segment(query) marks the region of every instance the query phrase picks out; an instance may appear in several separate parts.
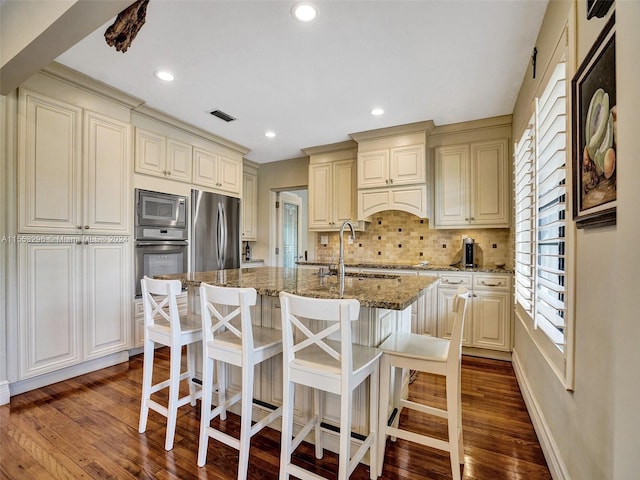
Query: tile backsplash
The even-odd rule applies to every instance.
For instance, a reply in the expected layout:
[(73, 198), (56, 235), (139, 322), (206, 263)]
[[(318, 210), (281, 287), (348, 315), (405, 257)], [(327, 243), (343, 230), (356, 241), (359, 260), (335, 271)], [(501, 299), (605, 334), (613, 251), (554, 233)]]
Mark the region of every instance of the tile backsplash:
[[(476, 242), (478, 265), (482, 267), (489, 267), (497, 263), (505, 263), (507, 268), (513, 268), (513, 237), (510, 229), (474, 229), (438, 230), (429, 228), (428, 219), (421, 219), (411, 214), (400, 211), (386, 211), (372, 216), (371, 221), (364, 232), (356, 232), (356, 241), (350, 245), (348, 231), (344, 235), (345, 258), (347, 263), (396, 264), (404, 264), (411, 265), (426, 261), (433, 265), (443, 266), (455, 263), (462, 258), (462, 237), (472, 237)], [(315, 247), (315, 259), (319, 262), (337, 262), (339, 253), (339, 234), (335, 232), (318, 234)], [(321, 243), (321, 237), (327, 237), (327, 245)]]

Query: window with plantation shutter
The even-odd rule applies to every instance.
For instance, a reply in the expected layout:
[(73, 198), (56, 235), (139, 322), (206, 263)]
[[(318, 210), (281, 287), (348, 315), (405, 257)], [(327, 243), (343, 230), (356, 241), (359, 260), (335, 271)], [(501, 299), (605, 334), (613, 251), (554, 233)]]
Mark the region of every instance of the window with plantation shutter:
[(515, 195), (515, 301), (533, 321), (534, 328), (541, 330), (559, 351), (564, 352), (566, 323), (565, 316), (565, 246), (567, 194), (566, 183), (566, 143), (567, 106), (565, 62), (559, 62), (555, 67), (540, 97), (535, 100), (535, 111), (528, 125), (514, 149)]
[(560, 349), (564, 349), (565, 313), (565, 239), (566, 205), (566, 88), (565, 62), (561, 62), (556, 67), (543, 93), (536, 103), (536, 238), (535, 325), (543, 330), (547, 335)]
[(515, 154), (515, 255), (515, 292), (516, 302), (533, 318), (533, 312), (535, 249), (535, 177), (534, 173), (535, 165), (535, 156), (534, 127), (535, 117), (532, 117), (520, 141), (516, 143), (514, 150)]

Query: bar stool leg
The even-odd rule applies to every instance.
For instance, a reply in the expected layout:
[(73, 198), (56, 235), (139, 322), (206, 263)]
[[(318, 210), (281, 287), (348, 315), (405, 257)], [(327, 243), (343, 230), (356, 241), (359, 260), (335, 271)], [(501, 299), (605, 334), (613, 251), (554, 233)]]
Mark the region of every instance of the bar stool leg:
[(143, 364), (142, 398), (141, 410), (139, 424), (139, 433), (144, 433), (146, 430), (149, 408), (148, 402), (150, 398), (153, 372), (154, 352), (154, 342), (149, 341), (145, 341), (144, 345)]
[(377, 470), (378, 477), (382, 475), (385, 452), (386, 441), (387, 435), (386, 430), (389, 414), (389, 406), (390, 394), (388, 386), (390, 383), (390, 362), (387, 356), (383, 355), (380, 362), (380, 384), (383, 388), (380, 388), (379, 421), (377, 456)]
[(220, 415), (219, 416), (220, 420), (226, 420), (226, 389), (227, 385), (226, 381), (227, 365), (222, 362), (216, 361), (216, 369), (218, 381), (219, 388), (218, 395), (219, 402), (218, 404), (221, 409)]
[(291, 460), (292, 448), (293, 420), (294, 390), (295, 386), (292, 382), (284, 381), (283, 388), (283, 403), (282, 418), (281, 441), (281, 448), (280, 469), (279, 480), (289, 480), (289, 474), (285, 471)]
[(238, 480), (242, 480), (246, 479), (249, 457), (249, 453), (251, 434), (250, 436), (252, 417), (253, 393), (253, 371), (254, 367), (252, 363), (248, 362), (250, 364), (242, 366), (242, 387), (241, 410), (241, 419), (240, 438), (239, 451)]
[(212, 359), (207, 357), (203, 365), (203, 379), (201, 405), (200, 433), (199, 438), (198, 460), (196, 461), (199, 467), (206, 465), (206, 460), (208, 448), (208, 442), (209, 438), (208, 431), (211, 419), (211, 405), (213, 390), (213, 370), (215, 366)]
[(339, 461), (338, 480), (345, 480), (349, 477), (348, 472), (351, 455), (350, 454), (351, 438), (352, 402), (353, 392), (351, 389), (350, 385), (346, 387), (343, 385), (343, 390), (345, 387), (347, 391), (342, 391), (341, 400), (340, 432)]
[(314, 408), (315, 422), (314, 427), (315, 453), (317, 459), (323, 459), (323, 448), (321, 427), (320, 423), (323, 416), (322, 405), (324, 404), (325, 394), (322, 390), (314, 389), (313, 395), (314, 401)]
[(196, 350), (193, 345), (191, 344), (186, 346), (187, 350), (187, 360), (188, 376), (187, 380), (189, 389), (190, 401), (190, 406), (196, 406), (197, 392), (196, 386), (192, 380), (195, 376), (196, 366), (196, 356), (195, 358)]
[(181, 362), (181, 350), (180, 346), (172, 346), (170, 349), (170, 375), (169, 396), (167, 412), (167, 427), (165, 445), (165, 450), (170, 451), (173, 446), (177, 417), (180, 378)]
[(377, 447), (379, 432), (378, 422), (379, 400), (380, 393), (379, 390), (379, 363), (375, 370), (371, 375), (369, 388), (370, 392), (369, 429), (372, 440), (371, 446), (369, 450), (370, 462), (370, 480), (375, 480), (377, 477), (377, 464), (378, 460), (377, 451)]
[(460, 464), (464, 462), (460, 455), (460, 444), (458, 442), (460, 438), (460, 424), (458, 420), (461, 416), (459, 412), (458, 403), (458, 379), (447, 375), (446, 382), (447, 409), (449, 417), (448, 429), (450, 456), (452, 475), (453, 480), (460, 480)]

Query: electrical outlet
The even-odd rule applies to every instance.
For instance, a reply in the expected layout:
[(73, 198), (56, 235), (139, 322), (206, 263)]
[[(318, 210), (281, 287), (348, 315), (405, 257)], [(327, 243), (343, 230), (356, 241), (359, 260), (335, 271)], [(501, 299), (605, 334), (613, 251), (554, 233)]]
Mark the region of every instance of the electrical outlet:
[(326, 235), (321, 235), (320, 238), (320, 242), (321, 244), (326, 246), (328, 243), (328, 236)]

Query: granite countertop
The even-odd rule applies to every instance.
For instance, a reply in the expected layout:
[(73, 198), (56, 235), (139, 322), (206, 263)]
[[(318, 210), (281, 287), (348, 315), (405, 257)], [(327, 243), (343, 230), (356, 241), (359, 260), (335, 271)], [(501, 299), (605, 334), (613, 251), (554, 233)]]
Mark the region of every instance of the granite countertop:
[[(470, 272), (493, 273), (513, 274), (514, 270), (501, 267), (494, 266), (486, 267), (478, 267), (470, 268), (447, 265), (417, 264), (384, 264), (378, 263), (374, 264), (364, 263), (345, 263), (346, 268), (388, 269), (401, 270), (429, 271), (444, 272)], [(301, 266), (328, 266), (329, 264), (325, 262), (312, 262), (296, 262)]]
[[(315, 271), (308, 269), (271, 267), (256, 267), (181, 274), (159, 275), (159, 279), (179, 279), (187, 287), (196, 287), (205, 282), (213, 285), (233, 287), (254, 287), (259, 295), (276, 296), (283, 291), (306, 297), (334, 299), (341, 298), (339, 279), (335, 276), (319, 276)], [(429, 277), (375, 274), (345, 275), (343, 298), (356, 298), (362, 306), (395, 310), (403, 310), (412, 304), (424, 289), (428, 288), (440, 280)]]

